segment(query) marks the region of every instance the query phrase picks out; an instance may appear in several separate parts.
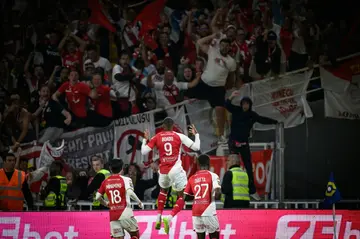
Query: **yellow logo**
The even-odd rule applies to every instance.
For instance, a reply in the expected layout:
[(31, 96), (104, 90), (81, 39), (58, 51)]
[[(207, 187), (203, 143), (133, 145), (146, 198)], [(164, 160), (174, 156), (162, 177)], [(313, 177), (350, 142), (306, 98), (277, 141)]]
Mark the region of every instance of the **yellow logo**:
[(327, 197), (330, 197), (334, 195), (336, 191), (336, 184), (335, 186), (334, 182), (328, 182), (327, 187), (325, 194)]

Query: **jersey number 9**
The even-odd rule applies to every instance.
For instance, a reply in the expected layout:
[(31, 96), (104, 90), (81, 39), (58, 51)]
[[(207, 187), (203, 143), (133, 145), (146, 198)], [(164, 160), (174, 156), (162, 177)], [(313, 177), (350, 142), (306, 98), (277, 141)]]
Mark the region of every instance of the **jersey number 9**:
[(164, 145), (165, 154), (168, 156), (172, 155), (173, 151), (172, 150), (172, 144), (168, 142), (164, 144)]

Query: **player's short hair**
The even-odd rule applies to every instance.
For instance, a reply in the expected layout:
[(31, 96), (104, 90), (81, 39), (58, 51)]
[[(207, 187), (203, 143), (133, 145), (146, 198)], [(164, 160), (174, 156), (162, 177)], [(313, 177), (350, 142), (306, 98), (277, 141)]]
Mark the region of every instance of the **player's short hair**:
[(110, 171), (111, 169), (112, 173), (116, 174), (120, 173), (121, 169), (122, 171), (123, 165), (123, 161), (120, 159), (115, 159), (111, 160), (109, 164), (111, 165), (109, 165), (110, 167)]
[(163, 121), (163, 127), (166, 129), (170, 129), (172, 128), (174, 124), (174, 120), (172, 118), (168, 117), (166, 117)]
[(210, 157), (208, 155), (204, 154), (203, 154), (199, 156), (197, 160), (198, 160), (198, 164), (201, 166), (210, 166)]

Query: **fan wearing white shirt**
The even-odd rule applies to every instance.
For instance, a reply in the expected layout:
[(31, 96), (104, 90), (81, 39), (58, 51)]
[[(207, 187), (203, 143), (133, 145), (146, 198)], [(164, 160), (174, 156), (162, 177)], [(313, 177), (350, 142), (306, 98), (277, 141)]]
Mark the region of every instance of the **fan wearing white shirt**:
[[(136, 93), (132, 84), (133, 79), (135, 75), (130, 65), (130, 55), (125, 51), (121, 51), (119, 63), (114, 66), (112, 73), (112, 80), (113, 84), (111, 87), (115, 92), (116, 96), (118, 99), (118, 103), (120, 103), (120, 111), (126, 113), (121, 116), (130, 116), (132, 107), (135, 103), (136, 97)], [(119, 116), (114, 111), (115, 115), (114, 116), (115, 118)]]
[(224, 136), (225, 114), (226, 112), (224, 106), (225, 94), (226, 90), (225, 86), (228, 83), (235, 84), (236, 61), (229, 55), (231, 42), (226, 38), (219, 40), (220, 34), (216, 33), (198, 40), (197, 43), (202, 51), (208, 55), (208, 61), (199, 83), (194, 89), (195, 94), (198, 99), (208, 100), (212, 108), (215, 108), (217, 121), (218, 133), (219, 139), (218, 143), (223, 144), (227, 142), (226, 138)]
[(147, 79), (147, 86), (150, 88), (154, 88), (157, 92), (161, 92), (161, 94), (157, 94), (158, 98), (157, 99), (157, 103), (160, 107), (161, 105), (164, 101), (165, 105), (166, 106), (178, 103), (178, 100), (180, 95), (180, 91), (182, 90), (186, 90), (194, 87), (199, 83), (201, 74), (198, 74), (196, 78), (192, 81), (188, 83), (186, 82), (176, 82), (175, 79), (173, 71), (172, 72), (170, 69), (165, 72), (164, 82), (154, 82), (152, 79), (151, 74)]
[(86, 49), (88, 58), (84, 63), (84, 65), (83, 67), (85, 72), (85, 66), (90, 62), (94, 64), (95, 68), (97, 68), (99, 67), (103, 69), (106, 75), (110, 78), (110, 77), (112, 74), (112, 66), (109, 60), (99, 55), (99, 51), (96, 45), (90, 44), (92, 45), (88, 45)]

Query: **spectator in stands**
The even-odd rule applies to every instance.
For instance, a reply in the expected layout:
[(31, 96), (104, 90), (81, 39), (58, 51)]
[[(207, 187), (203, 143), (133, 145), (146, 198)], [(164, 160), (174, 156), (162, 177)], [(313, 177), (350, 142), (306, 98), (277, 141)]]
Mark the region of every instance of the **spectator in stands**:
[(249, 187), (249, 179), (247, 173), (241, 168), (240, 163), (240, 158), (237, 154), (233, 154), (228, 156), (227, 165), (228, 163), (228, 171), (224, 175), (222, 180), (221, 191), (223, 195), (225, 195), (223, 202), (224, 202), (224, 208), (249, 208), (250, 204)]
[(116, 119), (120, 117), (126, 117), (131, 114), (133, 105), (135, 105), (136, 101), (136, 93), (133, 86), (133, 79), (135, 78), (135, 74), (130, 66), (130, 54), (124, 50), (120, 55), (120, 59), (118, 64), (114, 66), (112, 74), (112, 81), (113, 83), (112, 88), (115, 92), (117, 98), (117, 104), (113, 104), (114, 110), (114, 118)]
[(49, 140), (52, 143), (56, 141), (62, 134), (64, 130), (63, 129), (65, 125), (70, 125), (72, 118), (70, 113), (59, 104), (50, 98), (50, 90), (47, 85), (43, 85), (41, 88), (39, 93), (40, 97), (37, 105), (37, 109), (32, 115), (33, 119), (35, 119), (35, 123), (39, 126), (39, 132), (40, 136), (38, 142), (42, 144)]
[(303, 68), (305, 67), (309, 59), (308, 53), (307, 50), (305, 43), (307, 34), (306, 26), (304, 21), (299, 17), (294, 19), (296, 28), (293, 31), (293, 41), (291, 50), (289, 58), (289, 71), (292, 71)]
[[(26, 201), (29, 209), (33, 209), (33, 199), (29, 189), (28, 183), (25, 179), (25, 173), (15, 169), (16, 160), (15, 155), (11, 153), (8, 153), (2, 157), (4, 160), (3, 164), (3, 168), (0, 168), (0, 210), (9, 211), (22, 211), (24, 204), (24, 198)], [(21, 189), (13, 185), (22, 185)]]
[(256, 112), (252, 111), (252, 103), (251, 99), (247, 97), (243, 97), (240, 102), (240, 106), (236, 106), (232, 104), (232, 100), (234, 97), (239, 95), (239, 91), (234, 91), (226, 101), (225, 104), (227, 110), (232, 114), (231, 125), (231, 130), (229, 138), (229, 148), (230, 152), (236, 154), (240, 154), (242, 158), (245, 168), (249, 178), (249, 183), (250, 193), (252, 197), (256, 200), (260, 200), (259, 196), (256, 192), (253, 175), (253, 170), (252, 165), (250, 148), (249, 141), (250, 132), (253, 126), (256, 122), (263, 124), (277, 124), (277, 121), (263, 116), (258, 115)]
[(42, 54), (44, 59), (44, 65), (45, 75), (49, 76), (52, 71), (54, 66), (58, 66), (62, 64), (61, 59), (60, 53), (58, 48), (60, 39), (59, 34), (59, 32), (55, 29), (51, 29), (48, 33), (48, 37), (44, 43), (37, 46)]
[(111, 97), (116, 98), (115, 92), (108, 86), (103, 85), (103, 72), (102, 68), (98, 68), (92, 76), (92, 80), (90, 84), (94, 86), (97, 92), (98, 98), (92, 101), (92, 108), (89, 112), (88, 121), (88, 126), (99, 127), (104, 127), (109, 125), (112, 121), (113, 113), (111, 101)]
[[(162, 82), (152, 82), (152, 75), (148, 75), (148, 87), (150, 88), (154, 88), (156, 91), (157, 101), (157, 105), (161, 107), (166, 107), (177, 103), (180, 102), (180, 91), (185, 90), (192, 88), (193, 88), (199, 83), (201, 75), (200, 72), (194, 80), (188, 83), (189, 82), (179, 82), (175, 81), (175, 79), (173, 71), (169, 70), (168, 69), (165, 73), (164, 81)], [(172, 114), (173, 112), (168, 111), (167, 110), (168, 114)]]
[[(53, 90), (57, 89), (64, 83), (69, 80), (70, 69), (66, 67), (62, 67), (58, 65), (56, 66), (55, 66), (53, 71), (50, 76), (49, 80), (47, 83), (47, 84), (51, 90)], [(59, 74), (59, 77), (56, 76)]]
[(20, 96), (14, 93), (11, 97), (11, 104), (4, 114), (4, 125), (10, 134), (11, 136), (11, 142), (9, 142), (9, 145), (13, 145), (11, 149), (14, 152), (16, 152), (21, 143), (30, 142), (35, 139), (35, 135), (30, 123), (31, 116), (27, 110), (20, 106)]
[(72, 114), (72, 122), (73, 127), (78, 128), (84, 127), (86, 125), (88, 97), (92, 99), (98, 99), (97, 91), (91, 83), (90, 87), (85, 83), (79, 81), (79, 77), (80, 75), (78, 71), (72, 70), (69, 76), (69, 81), (62, 84), (60, 88), (52, 95), (52, 99), (57, 102), (59, 102), (59, 96), (65, 93), (68, 106), (68, 108)]
[(99, 50), (97, 46), (93, 44), (86, 46), (87, 55), (89, 59), (84, 62), (84, 72), (86, 69), (86, 64), (91, 62), (92, 63), (93, 63), (95, 68), (99, 68), (98, 67), (102, 68), (105, 73), (106, 79), (107, 79), (111, 80), (112, 72), (112, 66), (108, 59), (105, 58), (100, 56), (99, 54)]
[[(69, 29), (67, 29), (65, 33), (63, 38), (59, 44), (58, 48), (61, 53), (62, 59), (62, 65), (65, 67), (76, 68), (81, 69), (82, 65), (83, 54), (86, 46), (86, 42), (72, 33), (71, 33)], [(78, 49), (76, 45), (77, 44), (79, 45)]]
[(292, 31), (293, 22), (292, 18), (288, 17), (285, 17), (285, 21), (284, 24), (281, 29), (280, 34), (280, 41), (281, 45), (286, 57), (286, 60), (288, 60), (290, 55), (293, 42), (293, 29)]
[[(268, 76), (273, 75), (279, 75), (281, 71), (281, 59), (282, 53), (281, 49), (277, 43), (277, 36), (275, 32), (270, 31), (261, 36), (256, 39), (256, 51), (253, 62), (252, 66), (254, 69), (250, 70), (252, 72), (252, 76), (258, 79), (262, 79)], [(253, 74), (255, 68), (256, 74)]]
[(162, 31), (159, 35), (159, 39), (158, 46), (154, 51), (155, 54), (157, 59), (161, 59), (164, 60), (164, 63), (166, 67), (177, 70), (177, 67), (180, 62), (180, 51), (184, 42), (184, 34), (183, 30), (181, 30), (179, 35), (179, 39), (177, 43), (173, 42), (169, 37), (168, 33)]
[(157, 185), (158, 181), (158, 173), (156, 172), (153, 173), (153, 177), (150, 179), (146, 180), (142, 179), (142, 173), (139, 166), (135, 163), (131, 163), (124, 171), (124, 175), (125, 175), (131, 178), (134, 186), (134, 191), (139, 198), (139, 199), (143, 201), (144, 199), (144, 194), (145, 190), (146, 190), (153, 187)]
[[(208, 100), (210, 104), (216, 111), (216, 116), (218, 131), (219, 143), (226, 143), (226, 139), (224, 135), (225, 115), (224, 103), (225, 93), (225, 86), (228, 81), (230, 85), (235, 83), (236, 62), (228, 53), (230, 49), (230, 41), (226, 39), (222, 39), (218, 42), (219, 34), (213, 34), (201, 39), (197, 42), (201, 50), (208, 55), (208, 61), (205, 69), (201, 76), (201, 80), (194, 90), (196, 98), (201, 99)], [(214, 39), (216, 43), (212, 45)]]
[(50, 166), (49, 170), (50, 178), (50, 179), (47, 185), (43, 191), (41, 192), (41, 196), (44, 200), (44, 207), (48, 210), (62, 210), (66, 209), (66, 199), (65, 194), (66, 196), (67, 187), (66, 178), (61, 175), (62, 169), (63, 171), (63, 166), (61, 162), (59, 161), (54, 161)]
[(34, 92), (39, 90), (40, 86), (44, 84), (47, 80), (45, 76), (44, 70), (42, 65), (36, 65), (30, 66), (30, 60), (31, 62), (34, 56), (34, 53), (31, 53), (25, 65), (25, 72), (26, 76), (25, 80), (26, 84), (27, 94), (23, 93), (23, 95), (27, 97), (26, 95), (29, 94), (29, 97)]

